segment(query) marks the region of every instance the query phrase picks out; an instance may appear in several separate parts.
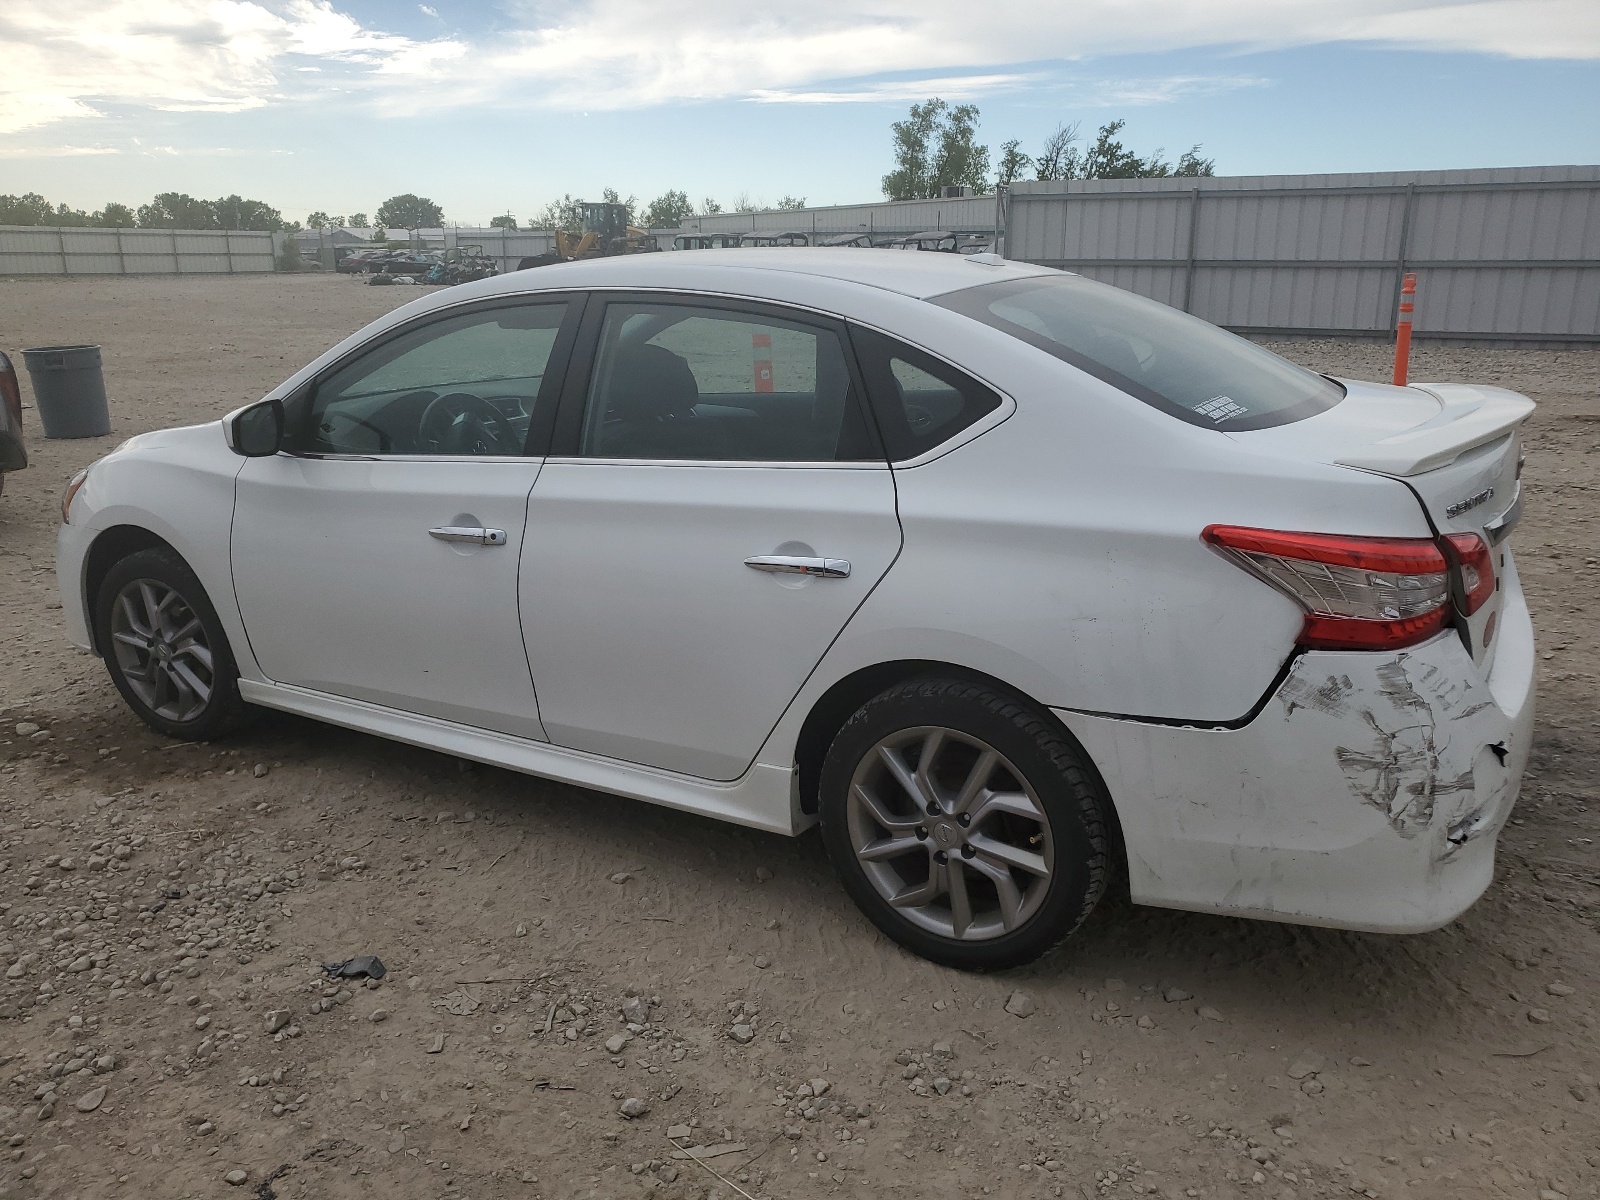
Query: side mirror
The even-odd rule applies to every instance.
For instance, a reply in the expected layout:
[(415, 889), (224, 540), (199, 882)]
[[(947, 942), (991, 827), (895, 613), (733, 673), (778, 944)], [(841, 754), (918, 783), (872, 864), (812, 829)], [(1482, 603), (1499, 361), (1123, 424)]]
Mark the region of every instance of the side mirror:
[(285, 430), (285, 415), (283, 403), (278, 399), (269, 399), (239, 409), (224, 418), (224, 433), (229, 446), (236, 454), (247, 457), (265, 457), (275, 455), (281, 448)]

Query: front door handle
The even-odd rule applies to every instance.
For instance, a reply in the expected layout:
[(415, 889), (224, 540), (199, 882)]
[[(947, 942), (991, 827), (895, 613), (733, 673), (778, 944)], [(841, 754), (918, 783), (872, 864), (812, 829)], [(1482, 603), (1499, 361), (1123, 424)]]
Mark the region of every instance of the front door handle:
[(441, 541), (467, 543), (494, 546), (506, 545), (507, 535), (503, 529), (480, 527), (456, 526), (441, 526), (427, 530), (430, 536)]
[(745, 565), (757, 570), (774, 573), (786, 573), (825, 578), (848, 578), (851, 572), (851, 564), (847, 560), (827, 558), (778, 555), (751, 556), (745, 560)]

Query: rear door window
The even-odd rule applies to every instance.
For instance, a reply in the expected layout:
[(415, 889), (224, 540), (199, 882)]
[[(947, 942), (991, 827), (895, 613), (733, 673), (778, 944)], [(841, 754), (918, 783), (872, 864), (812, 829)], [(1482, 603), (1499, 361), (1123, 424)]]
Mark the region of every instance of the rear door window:
[(771, 312), (685, 303), (612, 301), (606, 304), (577, 453), (594, 458), (706, 461), (782, 462), (883, 461), (864, 413), (839, 329), (789, 319)]
[(997, 392), (937, 358), (875, 331), (852, 325), (851, 334), (879, 426), (892, 462), (911, 460), (941, 445), (1000, 407), (1003, 398)]
[(1343, 385), (1295, 365), (1262, 347), (1196, 317), (1114, 287), (1069, 274), (1056, 274), (968, 288), (933, 298), (933, 302), (980, 321), (1039, 348), (1137, 398), (1191, 424), (1228, 431), (1241, 431), (1285, 424), (1323, 412), (1344, 398)]

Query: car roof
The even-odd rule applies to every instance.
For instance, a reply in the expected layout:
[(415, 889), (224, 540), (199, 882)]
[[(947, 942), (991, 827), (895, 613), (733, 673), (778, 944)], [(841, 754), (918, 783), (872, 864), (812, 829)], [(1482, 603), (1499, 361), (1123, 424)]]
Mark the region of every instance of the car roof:
[(772, 285), (783, 275), (814, 276), (885, 290), (920, 299), (980, 284), (1057, 274), (1053, 269), (1018, 262), (996, 261), (989, 256), (961, 256), (847, 248), (792, 247), (779, 254), (765, 248), (752, 248), (631, 254), (534, 267), (534, 278), (519, 270), (464, 286), (481, 295), (570, 288), (635, 286), (649, 288), (725, 286), (731, 294), (747, 293), (753, 284)]

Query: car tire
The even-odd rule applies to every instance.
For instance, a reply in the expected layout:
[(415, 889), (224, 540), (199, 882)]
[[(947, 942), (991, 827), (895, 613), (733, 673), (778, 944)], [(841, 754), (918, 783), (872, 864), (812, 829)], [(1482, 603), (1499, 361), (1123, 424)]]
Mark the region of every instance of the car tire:
[(239, 696), (237, 668), (225, 632), (202, 585), (188, 564), (170, 550), (144, 549), (119, 560), (106, 574), (95, 599), (96, 640), (114, 684), (132, 710), (150, 727), (169, 737), (189, 741), (209, 740), (239, 727), (252, 711)]
[(999, 970), (1030, 963), (1069, 937), (1085, 920), (1106, 889), (1112, 868), (1111, 806), (1098, 774), (1066, 733), (1032, 705), (982, 682), (927, 677), (893, 686), (864, 705), (842, 726), (827, 752), (820, 776), (819, 812), (825, 848), (845, 888), (870, 920), (892, 940), (930, 961), (966, 970)]

